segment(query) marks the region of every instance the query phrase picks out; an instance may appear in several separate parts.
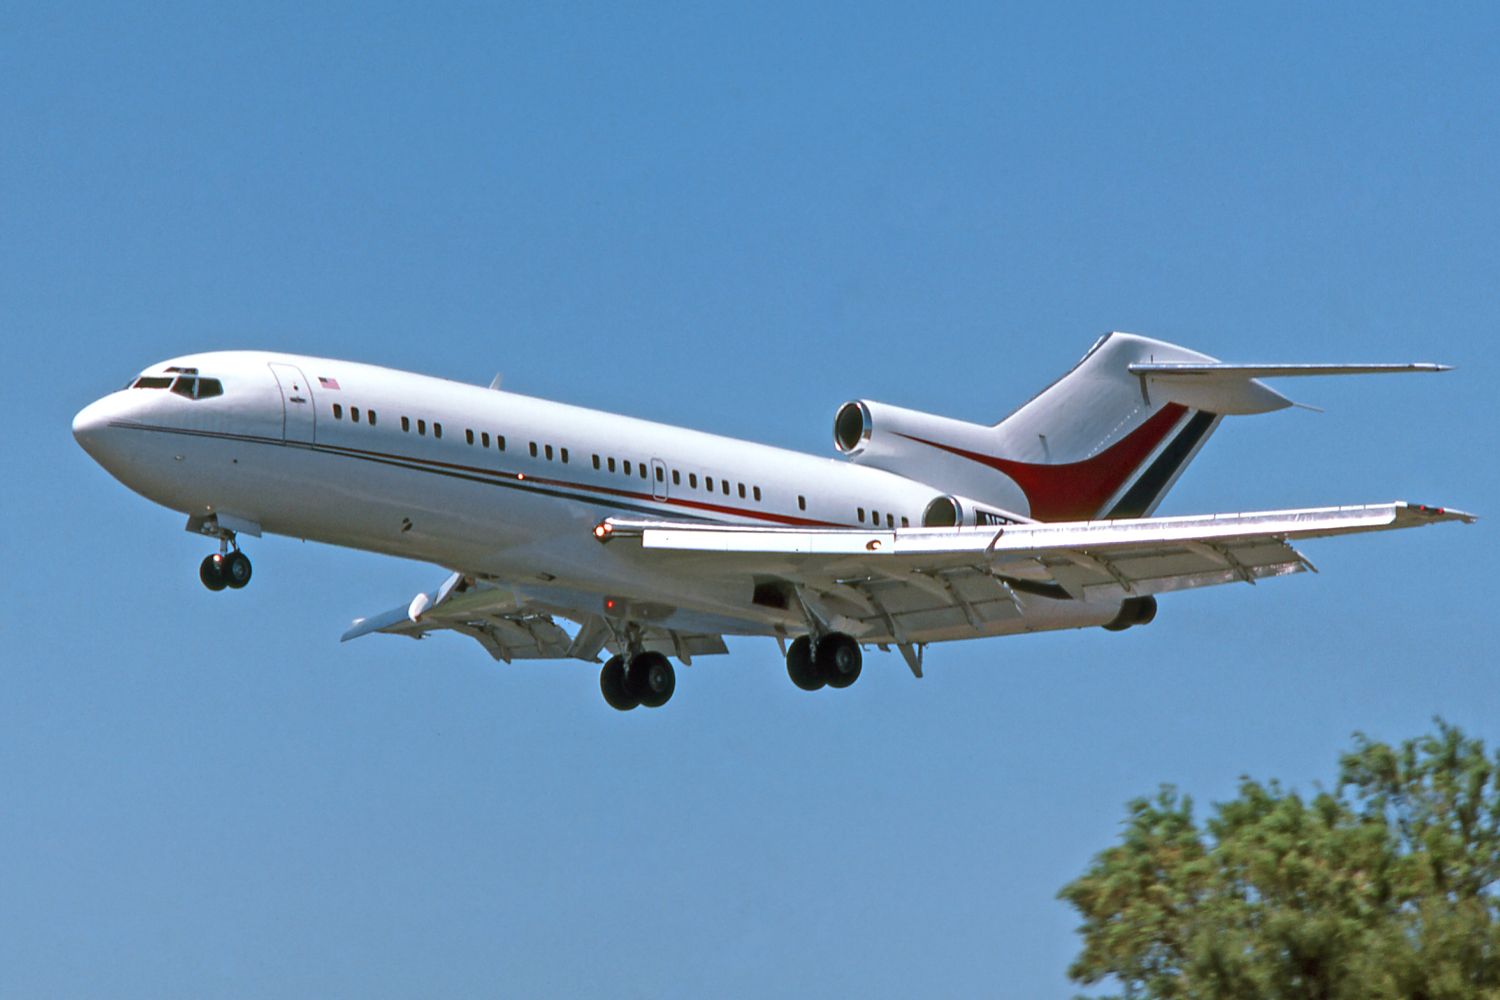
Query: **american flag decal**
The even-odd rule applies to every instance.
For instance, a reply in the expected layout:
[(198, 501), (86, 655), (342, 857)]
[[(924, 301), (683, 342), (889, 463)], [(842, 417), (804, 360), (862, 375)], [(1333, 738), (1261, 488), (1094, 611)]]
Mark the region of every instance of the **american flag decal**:
[(340, 386), (337, 380), (333, 378), (319, 377), (318, 380), (322, 388), (333, 390), (339, 390)]

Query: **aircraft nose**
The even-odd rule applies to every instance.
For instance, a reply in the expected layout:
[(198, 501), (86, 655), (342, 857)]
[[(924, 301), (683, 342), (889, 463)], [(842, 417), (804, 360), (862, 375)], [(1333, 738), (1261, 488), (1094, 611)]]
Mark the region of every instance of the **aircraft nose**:
[(109, 424), (109, 408), (103, 398), (81, 409), (72, 421), (72, 431), (75, 439), (84, 450), (97, 459), (100, 455), (103, 435)]

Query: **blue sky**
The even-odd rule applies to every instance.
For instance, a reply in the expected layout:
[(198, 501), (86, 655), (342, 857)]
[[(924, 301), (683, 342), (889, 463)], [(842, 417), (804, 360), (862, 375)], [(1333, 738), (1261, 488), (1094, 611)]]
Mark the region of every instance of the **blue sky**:
[(1140, 331), (1238, 361), (1437, 360), (1459, 367), (1448, 375), (1292, 384), (1293, 397), (1325, 408), (1228, 421), (1167, 500), (1163, 514), (1407, 498), (1498, 513), (1495, 315), (1500, 198), (1499, 19), (1489, 5), (1016, 8), (985, 4), (932, 12), (860, 5), (440, 7), (109, 7), (75, 4), (0, 13), (0, 347), (5, 362), (0, 703), (0, 994), (19, 996), (928, 995), (1065, 996), (1076, 920), (1053, 896), (1116, 836), (1126, 800), (1172, 781), (1203, 802), (1230, 796), (1242, 772), (1312, 788), (1358, 729), (1392, 740), (1424, 732), (1435, 714), (1500, 743), (1492, 521), (1305, 545), (1321, 574), (1167, 598), (1154, 625), (1115, 636), (1098, 630), (934, 647), (920, 683), (893, 657), (871, 653), (859, 685), (835, 696), (796, 691), (770, 641), (745, 641), (684, 671), (669, 709), (617, 715), (599, 699), (595, 670), (578, 664), (499, 665), (462, 639), (336, 641), (351, 618), (393, 606), (442, 579), (443, 570), (273, 537), (250, 544), (256, 581), (240, 594), (208, 594), (195, 579), (205, 544), (97, 468), (70, 438), (71, 414), (155, 360), (198, 349), (260, 347), (351, 358), (542, 395), (827, 454), (833, 410), (855, 396), (992, 422), (1063, 371), (1106, 329)]

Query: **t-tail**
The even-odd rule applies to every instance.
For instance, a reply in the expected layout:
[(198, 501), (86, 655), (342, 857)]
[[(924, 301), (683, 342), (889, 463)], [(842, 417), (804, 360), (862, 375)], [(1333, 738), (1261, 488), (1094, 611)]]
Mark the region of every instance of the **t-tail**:
[(998, 424), (986, 426), (868, 401), (845, 403), (834, 420), (836, 446), (854, 461), (920, 480), (949, 495), (931, 504), (923, 521), (930, 525), (1003, 522), (1007, 520), (1064, 521), (1144, 517), (1152, 513), (1225, 416), (1268, 412), (1296, 404), (1260, 381), (1268, 377), (1447, 370), (1436, 364), (1233, 365), (1176, 345), (1119, 331), (1102, 337), (1072, 369)]

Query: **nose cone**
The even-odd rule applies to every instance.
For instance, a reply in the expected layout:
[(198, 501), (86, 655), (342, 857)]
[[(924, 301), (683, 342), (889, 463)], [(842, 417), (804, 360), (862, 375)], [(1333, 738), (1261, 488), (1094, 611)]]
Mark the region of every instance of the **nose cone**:
[(73, 435), (81, 447), (97, 460), (102, 460), (103, 439), (110, 421), (110, 412), (113, 408), (108, 397), (89, 404), (75, 416), (72, 425)]

